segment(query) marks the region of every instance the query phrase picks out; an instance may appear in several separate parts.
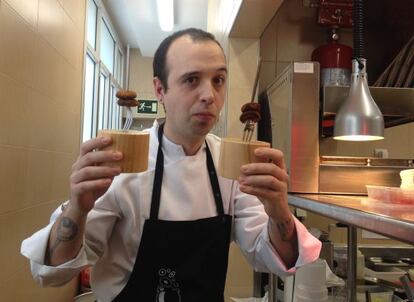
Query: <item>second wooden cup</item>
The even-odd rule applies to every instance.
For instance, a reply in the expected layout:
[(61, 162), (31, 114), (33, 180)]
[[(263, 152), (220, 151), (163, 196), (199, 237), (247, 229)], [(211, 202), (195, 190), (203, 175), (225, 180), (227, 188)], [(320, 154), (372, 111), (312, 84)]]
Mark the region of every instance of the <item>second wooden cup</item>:
[(145, 171), (148, 167), (149, 138), (149, 133), (140, 131), (128, 130), (100, 130), (98, 133), (98, 137), (104, 136), (108, 136), (112, 138), (112, 144), (100, 150), (116, 150), (122, 152), (123, 156), (122, 161), (114, 163), (114, 165), (120, 165), (122, 173), (136, 173)]
[(254, 141), (246, 142), (236, 138), (223, 138), (221, 142), (219, 163), (218, 174), (224, 177), (236, 180), (240, 177), (240, 167), (245, 164), (257, 162), (261, 162), (260, 158), (257, 157), (254, 153), (255, 149), (262, 147), (270, 147), (270, 144), (268, 142), (258, 141)]

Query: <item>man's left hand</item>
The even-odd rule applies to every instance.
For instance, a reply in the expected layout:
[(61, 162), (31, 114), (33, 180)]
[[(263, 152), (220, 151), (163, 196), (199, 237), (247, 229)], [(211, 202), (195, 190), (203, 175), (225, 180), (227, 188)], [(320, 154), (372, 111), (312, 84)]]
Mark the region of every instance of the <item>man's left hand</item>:
[(261, 159), (261, 162), (257, 163), (246, 164), (241, 167), (241, 174), (239, 180), (240, 190), (245, 193), (257, 196), (264, 206), (265, 210), (269, 217), (279, 220), (281, 214), (285, 214), (288, 208), (287, 197), (288, 182), (289, 178), (286, 171), (283, 154), (280, 150), (269, 148), (257, 148), (255, 151), (255, 155)]

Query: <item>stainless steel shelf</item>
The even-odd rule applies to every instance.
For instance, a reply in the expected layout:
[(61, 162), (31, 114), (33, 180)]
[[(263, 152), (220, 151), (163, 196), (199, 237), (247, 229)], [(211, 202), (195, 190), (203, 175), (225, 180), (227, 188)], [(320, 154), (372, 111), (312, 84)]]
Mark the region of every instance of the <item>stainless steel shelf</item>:
[(342, 222), (346, 224), (354, 226), (411, 244), (414, 244), (414, 207), (397, 205), (393, 206), (372, 206), (364, 204), (363, 200), (366, 196), (327, 195), (311, 194), (289, 194), (288, 199), (291, 206), (301, 208)]

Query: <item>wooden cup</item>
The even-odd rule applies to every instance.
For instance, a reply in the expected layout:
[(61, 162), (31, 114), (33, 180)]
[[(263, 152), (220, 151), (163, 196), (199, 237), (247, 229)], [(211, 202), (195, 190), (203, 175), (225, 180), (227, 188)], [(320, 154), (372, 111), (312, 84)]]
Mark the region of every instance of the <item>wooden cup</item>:
[(100, 150), (116, 150), (122, 152), (123, 156), (121, 161), (114, 163), (114, 165), (120, 165), (122, 173), (134, 173), (146, 171), (148, 167), (149, 141), (149, 133), (140, 131), (128, 130), (100, 130), (98, 133), (98, 137), (104, 136), (108, 136), (112, 138), (112, 144)]
[(261, 159), (254, 155), (254, 150), (260, 147), (270, 147), (270, 143), (261, 141), (254, 141), (246, 142), (236, 138), (223, 138), (221, 142), (219, 162), (218, 174), (224, 177), (236, 180), (238, 180), (240, 173), (240, 167), (245, 164), (257, 162), (261, 162)]

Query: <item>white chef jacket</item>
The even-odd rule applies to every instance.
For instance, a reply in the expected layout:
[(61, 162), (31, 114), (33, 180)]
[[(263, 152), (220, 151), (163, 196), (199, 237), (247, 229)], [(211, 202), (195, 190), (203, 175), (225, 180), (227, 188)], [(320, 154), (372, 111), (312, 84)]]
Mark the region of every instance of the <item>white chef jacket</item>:
[[(69, 281), (86, 267), (91, 266), (91, 287), (99, 301), (112, 301), (127, 283), (130, 273), (133, 268), (141, 238), (145, 220), (149, 218), (158, 142), (157, 131), (158, 125), (156, 121), (150, 130), (149, 166), (147, 171), (136, 174), (122, 174), (116, 177), (107, 192), (97, 200), (95, 206), (88, 215), (83, 245), (75, 259), (55, 267), (45, 265), (44, 260), (50, 232), (53, 224), (62, 211), (60, 207), (53, 213), (48, 225), (22, 242), (21, 253), (30, 259), (32, 273), (35, 279), (43, 286), (59, 286)], [(272, 272), (279, 275), (293, 273), (297, 267), (318, 259), (321, 243), (307, 231), (299, 221), (295, 219), (299, 249), (299, 256), (294, 268), (288, 270), (270, 242), (268, 234), (268, 217), (260, 201), (254, 196), (243, 193), (239, 189), (238, 182), (218, 176), (225, 214), (233, 215), (232, 238), (240, 247), (245, 256), (257, 271)], [(206, 166), (205, 143), (195, 155), (186, 156), (182, 147), (171, 142), (163, 136), (164, 172), (159, 213), (159, 220), (192, 220), (216, 216), (217, 212)], [(209, 133), (206, 138), (216, 166), (218, 162), (220, 146), (220, 138)]]

